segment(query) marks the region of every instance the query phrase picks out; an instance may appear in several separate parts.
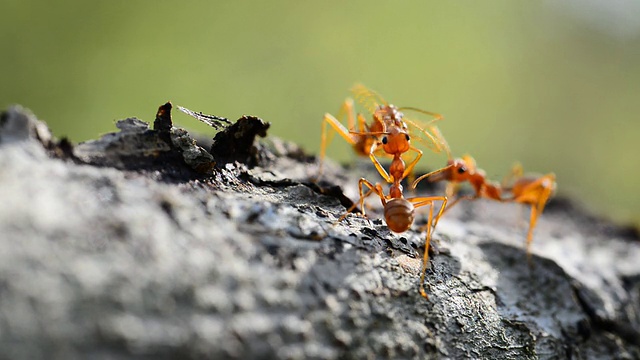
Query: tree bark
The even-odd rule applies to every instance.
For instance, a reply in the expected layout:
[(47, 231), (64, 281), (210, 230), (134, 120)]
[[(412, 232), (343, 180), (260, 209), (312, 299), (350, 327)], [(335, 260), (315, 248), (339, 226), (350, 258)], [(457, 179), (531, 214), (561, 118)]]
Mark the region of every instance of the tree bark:
[[(518, 206), (481, 201), (461, 203), (441, 219), (434, 236), (436, 248), (426, 274), (428, 301), (418, 293), (424, 234), (414, 230), (396, 236), (384, 226), (378, 201), (370, 201), (369, 220), (353, 215), (337, 223), (357, 194), (358, 178), (376, 179), (367, 167), (341, 167), (327, 162), (322, 180), (314, 182), (318, 162), (295, 145), (275, 138), (259, 142), (253, 138), (265, 135), (268, 125), (256, 117), (245, 117), (217, 134), (208, 151), (185, 131), (171, 126), (171, 104), (164, 104), (156, 116), (155, 129), (134, 117), (118, 122), (119, 131), (76, 146), (53, 138), (43, 123), (21, 107), (12, 107), (0, 118), (0, 324), (0, 353), (7, 358), (128, 358), (134, 356), (157, 358), (281, 358), (285, 359), (392, 358), (519, 358), (640, 359), (640, 248), (637, 231), (591, 216), (567, 199), (552, 200), (535, 230), (532, 264), (527, 263)], [(442, 189), (428, 188), (417, 193), (441, 193)], [(427, 221), (420, 214), (414, 229)]]

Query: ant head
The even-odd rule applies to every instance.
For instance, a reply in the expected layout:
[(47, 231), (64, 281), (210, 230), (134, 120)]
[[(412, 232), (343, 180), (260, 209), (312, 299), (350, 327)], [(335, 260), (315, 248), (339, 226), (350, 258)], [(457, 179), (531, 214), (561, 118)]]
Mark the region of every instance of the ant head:
[(472, 171), (468, 165), (464, 160), (460, 159), (456, 159), (450, 162), (451, 166), (451, 172), (450, 176), (452, 181), (464, 181), (472, 175)]
[(384, 151), (388, 154), (394, 155), (397, 154), (401, 154), (409, 150), (410, 146), (410, 138), (409, 134), (405, 131), (397, 127), (393, 127), (386, 133), (382, 135), (381, 142), (382, 142)]
[(466, 155), (461, 158), (457, 158), (453, 160), (448, 160), (451, 167), (451, 172), (450, 176), (452, 181), (465, 181), (478, 174), (479, 171), (476, 167), (476, 162), (470, 155)]

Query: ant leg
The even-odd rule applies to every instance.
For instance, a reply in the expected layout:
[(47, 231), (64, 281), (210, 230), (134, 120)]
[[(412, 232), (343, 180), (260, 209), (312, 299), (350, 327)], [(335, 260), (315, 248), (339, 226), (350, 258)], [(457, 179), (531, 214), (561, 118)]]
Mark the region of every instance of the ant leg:
[[(393, 179), (387, 172), (384, 168), (384, 166), (380, 163), (375, 154), (378, 150), (378, 142), (374, 141), (371, 146), (368, 153), (370, 159), (379, 173), (385, 180), (388, 183), (394, 183)], [(356, 136), (367, 136), (374, 137), (384, 133), (385, 132), (368, 132), (350, 131), (349, 134)]]
[(527, 184), (523, 189), (519, 189), (517, 194), (514, 194), (514, 197), (508, 200), (511, 201), (531, 205), (531, 213), (529, 223), (529, 229), (527, 234), (526, 251), (530, 263), (531, 258), (531, 253), (530, 248), (533, 238), (533, 231), (537, 223), (537, 219), (541, 215), (548, 200), (551, 196), (556, 186), (555, 179), (555, 175), (551, 173), (534, 180)]
[[(348, 209), (346, 213), (341, 216), (336, 222), (340, 222), (346, 218), (346, 216), (354, 210), (358, 203), (360, 204), (361, 212), (362, 216), (366, 216), (364, 205), (364, 200), (369, 196), (375, 192), (380, 198), (383, 204), (386, 204), (386, 200), (384, 197), (381, 186), (378, 184), (374, 185), (370, 182), (364, 178), (359, 179), (359, 191), (360, 195), (359, 202), (354, 204)], [(363, 185), (367, 187), (368, 191), (365, 193), (363, 191)]]
[[(404, 178), (402, 179), (406, 178), (407, 180), (407, 184), (411, 184), (415, 180), (417, 176), (415, 173), (415, 169), (412, 169), (412, 171), (408, 172)], [(406, 152), (400, 155), (405, 164), (414, 161), (411, 159), (407, 159), (409, 156), (406, 155), (412, 155), (408, 153), (410, 152)], [(415, 194), (415, 189), (411, 188), (409, 188), (412, 194)]]
[(419, 292), (424, 298), (428, 300), (429, 298), (424, 288), (424, 284), (426, 273), (429, 257), (429, 252), (431, 236), (431, 223), (433, 215), (433, 203), (430, 203), (427, 227), (427, 234), (425, 239), (425, 243), (421, 273), (419, 287)]
[(350, 131), (356, 128), (354, 105), (354, 101), (350, 98), (347, 98), (343, 103), (338, 113), (338, 118), (343, 118), (346, 112), (347, 122), (347, 127)]
[[(365, 198), (371, 195), (374, 191), (374, 185), (362, 177), (359, 181), (359, 192), (360, 196), (358, 202), (354, 202), (352, 206), (339, 218), (337, 222), (341, 222), (350, 213), (355, 209), (357, 205), (363, 203)], [(369, 188), (366, 194), (363, 193), (362, 186), (363, 184)], [(364, 210), (361, 205), (361, 215), (365, 215)]]
[(531, 207), (531, 211), (529, 225), (528, 234), (527, 232), (526, 249), (527, 259), (530, 265), (532, 264), (531, 261), (531, 256), (532, 256), (530, 247), (533, 239), (533, 229), (535, 228), (537, 221), (538, 215), (539, 215), (537, 206), (536, 205), (532, 205)]
[(362, 114), (358, 114), (357, 117), (357, 127), (359, 132), (369, 132), (369, 129), (366, 123), (366, 119), (365, 118)]
[(418, 183), (426, 178), (433, 175), (447, 170), (451, 168), (454, 165), (449, 165), (444, 167), (428, 173), (421, 176), (416, 179), (411, 183), (410, 188), (411, 189), (415, 189)]
[[(421, 295), (428, 300), (428, 296), (424, 288), (424, 283), (427, 266), (429, 258), (429, 250), (432, 233), (431, 232), (433, 218), (433, 206), (434, 201), (442, 201), (442, 205), (435, 218), (436, 224), (442, 215), (447, 204), (447, 197), (436, 196), (432, 197), (423, 197), (406, 199), (413, 204), (415, 209), (424, 206), (429, 206), (429, 210), (428, 221), (426, 225), (426, 229), (427, 233), (425, 241), (425, 245), (423, 259), (419, 290)], [(434, 232), (435, 230), (435, 224), (434, 226)]]
[(543, 190), (539, 198), (537, 205), (539, 214), (541, 214), (549, 199), (555, 191), (557, 185), (555, 179), (555, 174), (551, 173), (541, 177), (539, 180), (539, 183)]
[(331, 140), (327, 140), (327, 123), (341, 136), (352, 146), (356, 144), (356, 139), (355, 141), (354, 135), (350, 134), (348, 129), (343, 126), (337, 119), (330, 114), (326, 113), (323, 118), (321, 138), (320, 157), (320, 161), (318, 173), (318, 178), (321, 176), (323, 168), (323, 164), (327, 146), (330, 141)]
[(531, 251), (530, 249), (533, 238), (533, 231), (537, 223), (537, 219), (542, 213), (547, 202), (555, 188), (555, 174), (549, 174), (540, 178), (534, 182), (535, 186), (540, 187), (541, 191), (539, 195), (536, 203), (531, 205), (531, 213), (527, 238), (527, 253), (529, 260), (531, 256)]
[[(434, 220), (432, 222), (432, 216), (429, 216), (428, 223), (433, 222), (433, 226), (434, 231), (439, 220), (450, 206), (447, 206), (448, 202), (448, 198), (445, 196), (434, 196), (430, 197), (419, 197), (406, 199), (413, 204), (416, 209), (423, 206), (430, 205), (433, 207), (433, 201), (441, 201), (442, 204)], [(421, 228), (423, 232), (426, 225)]]
[[(468, 196), (463, 196), (457, 197), (454, 201), (447, 205), (444, 202), (441, 209), (444, 209), (441, 211), (442, 215), (443, 215), (451, 208), (455, 205), (461, 200), (475, 200), (479, 198), (477, 196), (473, 196), (467, 195)], [(434, 222), (433, 227), (435, 228), (436, 227), (440, 217), (439, 215), (438, 217)]]
[(387, 172), (373, 153), (369, 153), (371, 154), (369, 156), (379, 174), (384, 178), (387, 183), (393, 183), (394, 181), (393, 179)]
[(393, 179), (387, 172), (377, 158), (374, 153), (375, 152), (377, 148), (377, 144), (375, 142), (371, 147), (369, 154), (369, 156), (376, 169), (379, 173), (385, 180), (385, 181), (389, 183), (394, 183)]
[(409, 175), (409, 174), (413, 174), (413, 170), (416, 165), (422, 156), (423, 152), (413, 146), (410, 146), (410, 150), (414, 150), (417, 154), (415, 158), (407, 165), (404, 172), (403, 173), (402, 177), (403, 179)]

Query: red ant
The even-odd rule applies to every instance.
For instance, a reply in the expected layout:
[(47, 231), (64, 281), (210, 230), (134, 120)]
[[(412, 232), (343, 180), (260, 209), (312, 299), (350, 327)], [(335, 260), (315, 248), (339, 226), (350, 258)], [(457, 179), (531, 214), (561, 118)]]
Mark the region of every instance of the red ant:
[[(392, 232), (401, 233), (409, 229), (413, 223), (415, 218), (415, 209), (420, 207), (430, 205), (427, 224), (425, 226), (427, 233), (425, 243), (420, 282), (419, 292), (424, 298), (428, 299), (428, 295), (424, 289), (424, 280), (429, 257), (429, 249), (431, 237), (432, 222), (436, 223), (442, 215), (447, 203), (447, 198), (443, 196), (419, 197), (404, 198), (400, 182), (406, 177), (407, 172), (405, 167), (405, 163), (400, 156), (401, 152), (396, 152), (389, 169), (393, 181), (389, 188), (389, 194), (385, 196), (382, 186), (378, 183), (374, 184), (364, 178), (359, 179), (359, 189), (360, 197), (359, 202), (362, 216), (365, 216), (364, 199), (374, 193), (378, 195), (384, 208), (384, 215), (387, 226)], [(382, 138), (382, 143), (386, 146), (393, 142), (388, 137), (394, 138), (403, 134), (393, 133)], [(434, 220), (433, 201), (442, 201), (442, 205)], [(349, 213), (355, 209), (356, 203), (337, 221), (342, 221)], [(363, 191), (363, 185), (369, 189), (365, 194)], [(425, 175), (431, 175), (443, 170), (442, 169)]]
[[(440, 152), (444, 148), (448, 148), (445, 141), (437, 127), (431, 124), (442, 119), (442, 115), (410, 107), (404, 107), (400, 108), (386, 102), (380, 95), (360, 84), (356, 84), (351, 90), (359, 103), (365, 107), (373, 116), (372, 121), (369, 125), (362, 114), (355, 114), (353, 99), (347, 98), (342, 106), (340, 113), (347, 113), (347, 127), (330, 114), (325, 114), (322, 127), (319, 173), (321, 174), (326, 148), (328, 144), (327, 135), (327, 123), (353, 147), (354, 152), (361, 156), (368, 156), (382, 177), (389, 183), (393, 183), (396, 179), (386, 171), (377, 158), (376, 154), (394, 157), (405, 153), (411, 150), (416, 152), (416, 156), (403, 171), (401, 179), (412, 173), (415, 166), (422, 156), (423, 152), (409, 143), (410, 135), (417, 134), (434, 152)], [(424, 124), (417, 121), (406, 118), (400, 110), (408, 110), (432, 116), (433, 120)]]
[[(542, 213), (547, 202), (555, 191), (556, 187), (555, 174), (551, 173), (541, 176), (523, 176), (523, 170), (521, 164), (516, 164), (502, 184), (487, 180), (484, 170), (477, 168), (475, 160), (470, 155), (466, 155), (461, 158), (449, 160), (447, 166), (434, 174), (426, 174), (416, 179), (411, 185), (414, 189), (418, 182), (426, 178), (431, 182), (448, 181), (446, 196), (451, 197), (455, 195), (459, 184), (466, 181), (470, 183), (476, 193), (472, 196), (464, 196), (456, 198), (445, 210), (449, 209), (462, 199), (474, 200), (480, 198), (486, 198), (502, 202), (513, 202), (532, 206), (526, 245), (527, 258), (532, 257), (530, 248), (533, 237), (533, 232), (538, 218)], [(509, 197), (504, 197), (505, 192), (511, 193)], [(510, 179), (511, 184), (506, 186)]]

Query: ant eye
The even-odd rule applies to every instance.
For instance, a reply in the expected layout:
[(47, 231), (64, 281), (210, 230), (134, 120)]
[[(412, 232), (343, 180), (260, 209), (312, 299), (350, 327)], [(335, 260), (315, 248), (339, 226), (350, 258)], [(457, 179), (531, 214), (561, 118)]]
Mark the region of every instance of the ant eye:
[(382, 143), (386, 145), (388, 142), (388, 140), (386, 136), (385, 135), (382, 139)]
[(461, 174), (465, 173), (467, 171), (466, 167), (461, 167), (459, 168), (458, 169), (458, 173)]
[(407, 133), (406, 135), (406, 140), (409, 141), (410, 141), (410, 137)]

